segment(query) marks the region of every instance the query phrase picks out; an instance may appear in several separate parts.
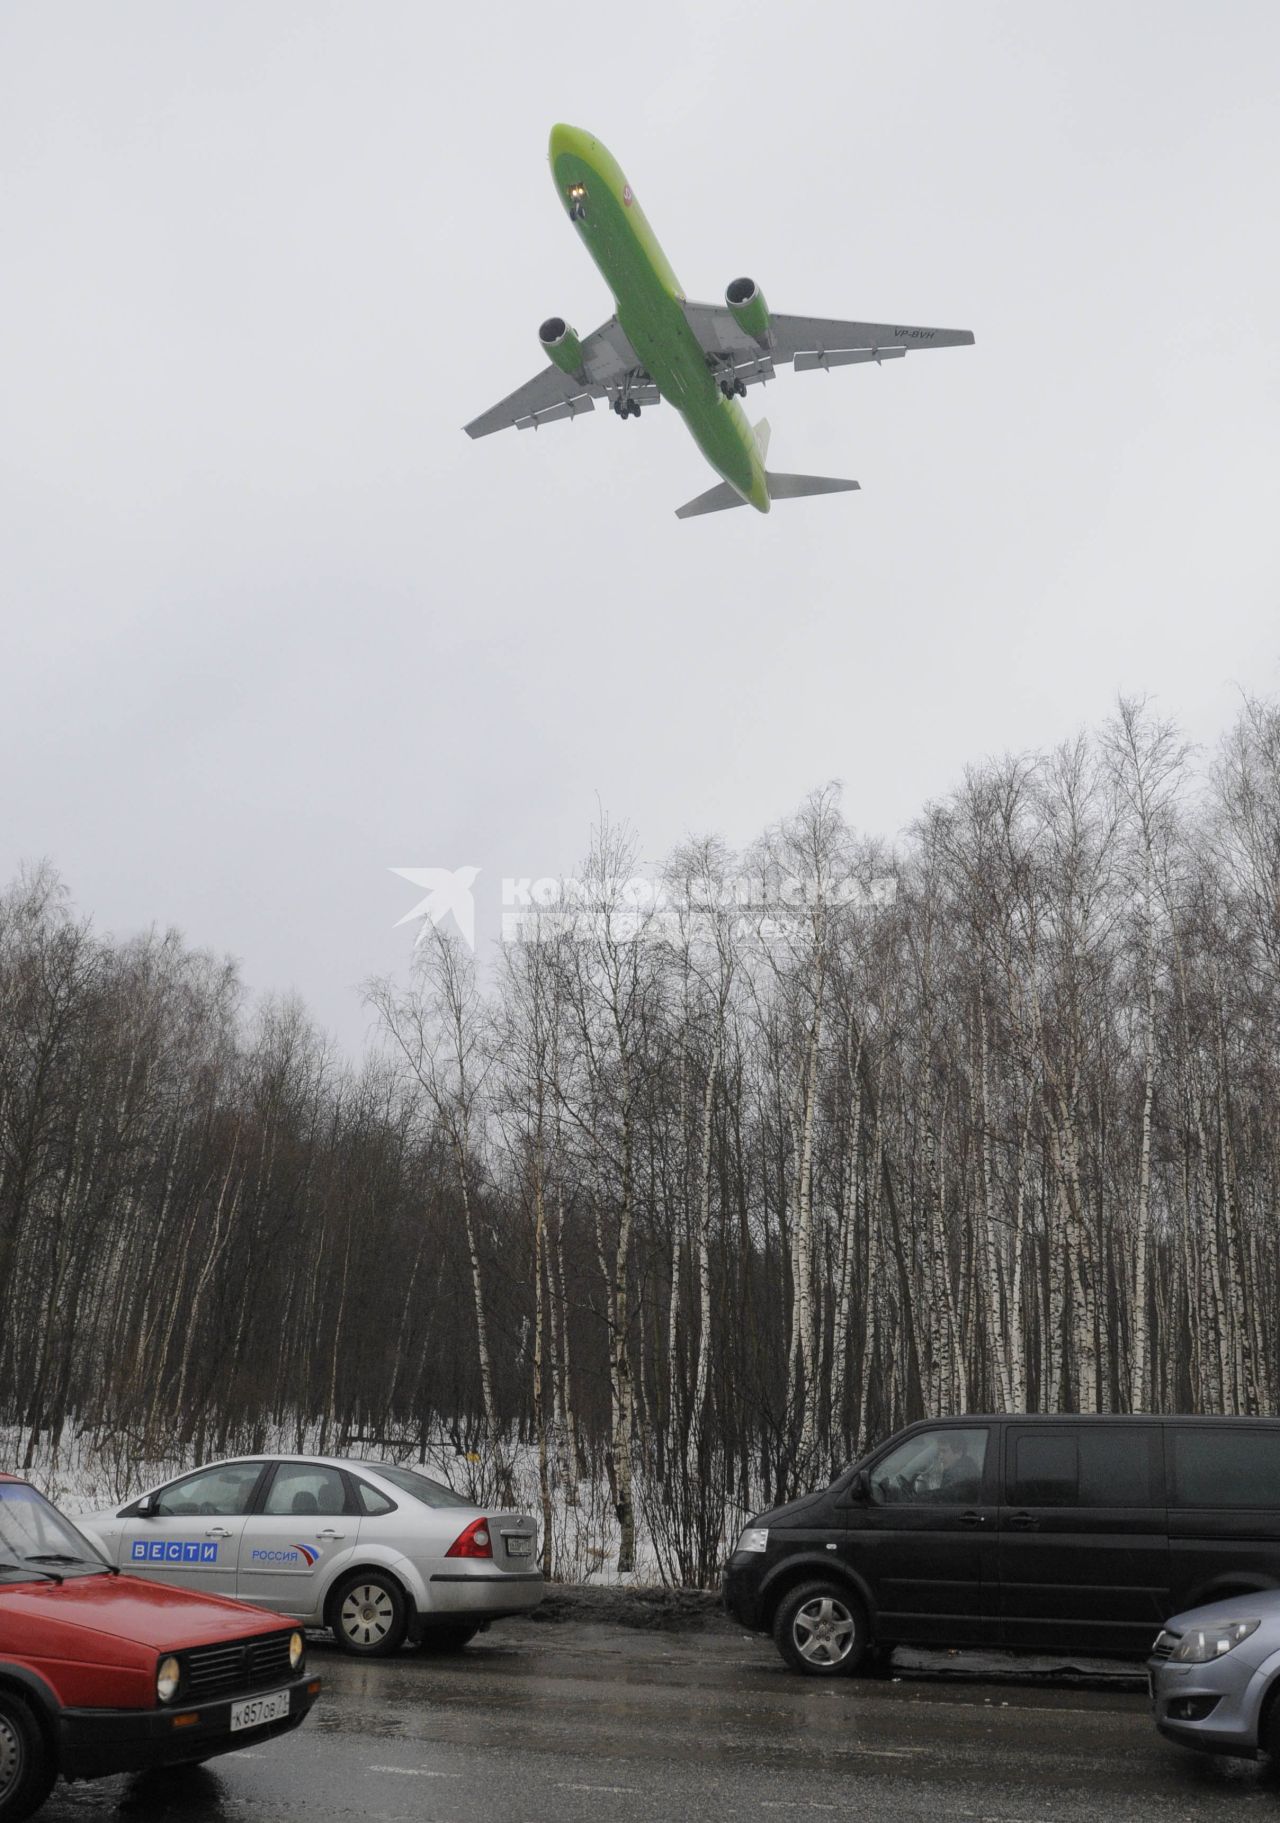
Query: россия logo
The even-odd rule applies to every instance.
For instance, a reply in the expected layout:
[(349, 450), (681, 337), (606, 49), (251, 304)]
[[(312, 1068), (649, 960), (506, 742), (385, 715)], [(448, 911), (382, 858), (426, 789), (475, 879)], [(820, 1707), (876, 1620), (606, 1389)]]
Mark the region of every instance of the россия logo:
[(251, 1563), (296, 1567), (300, 1562), (308, 1569), (313, 1568), (320, 1554), (314, 1547), (296, 1541), (292, 1546), (280, 1548), (254, 1547), (249, 1554)]

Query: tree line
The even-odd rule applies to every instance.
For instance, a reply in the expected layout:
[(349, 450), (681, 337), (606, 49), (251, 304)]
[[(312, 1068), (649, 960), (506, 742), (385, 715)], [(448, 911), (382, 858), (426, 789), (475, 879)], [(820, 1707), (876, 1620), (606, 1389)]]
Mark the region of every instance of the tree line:
[(637, 1527), (669, 1580), (708, 1582), (740, 1515), (814, 1484), (906, 1420), (964, 1409), (1274, 1411), (1280, 1362), (1280, 707), (1250, 698), (1207, 765), (1143, 702), (1122, 700), (1109, 723), (1050, 752), (983, 761), (892, 848), (852, 830), (830, 786), (738, 855), (715, 837), (682, 844), (644, 893), (629, 832), (604, 822), (593, 834), (576, 892), (478, 963), (455, 936), (428, 929), (400, 976), (367, 984), (381, 1037), (360, 1060), (343, 1059), (293, 999), (248, 1006), (237, 968), (164, 932), (115, 941), (97, 934), (48, 866), (27, 870), (0, 898), (0, 1404), (28, 1464), (71, 1432), (198, 1456), (248, 1447), (407, 1447), (443, 1435), (474, 1460), (491, 1498), (529, 1491), (543, 1506), (545, 1557), (554, 1572), (557, 1510), (596, 1491), (612, 1510), (620, 1568), (635, 1562)]

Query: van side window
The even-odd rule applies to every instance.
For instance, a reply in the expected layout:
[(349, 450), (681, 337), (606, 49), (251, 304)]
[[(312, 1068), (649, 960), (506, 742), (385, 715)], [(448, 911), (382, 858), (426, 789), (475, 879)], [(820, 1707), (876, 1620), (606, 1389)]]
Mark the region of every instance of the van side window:
[(1173, 1444), (1175, 1502), (1178, 1506), (1215, 1508), (1280, 1509), (1280, 1430), (1170, 1425), (1169, 1430)]
[(1082, 1428), (1079, 1434), (1079, 1502), (1081, 1506), (1121, 1508), (1140, 1508), (1164, 1505), (1163, 1492), (1153, 1499), (1151, 1466), (1152, 1452), (1157, 1439), (1153, 1428), (1146, 1427), (1098, 1425)]
[(1075, 1435), (1069, 1432), (1056, 1434), (1044, 1433), (1018, 1436), (1015, 1443), (1015, 1461), (1011, 1497), (1013, 1504), (1023, 1506), (1041, 1505), (1070, 1506), (1077, 1504), (1078, 1484), (1078, 1455)]
[(983, 1428), (949, 1428), (916, 1434), (888, 1454), (870, 1473), (870, 1496), (874, 1504), (906, 1503), (971, 1504), (979, 1501), (989, 1431)]
[(1151, 1463), (1156, 1434), (1153, 1426), (1083, 1424), (1078, 1427), (1014, 1433), (1010, 1475), (1010, 1503), (1020, 1506), (1142, 1508), (1164, 1504), (1160, 1498), (1153, 1501)]

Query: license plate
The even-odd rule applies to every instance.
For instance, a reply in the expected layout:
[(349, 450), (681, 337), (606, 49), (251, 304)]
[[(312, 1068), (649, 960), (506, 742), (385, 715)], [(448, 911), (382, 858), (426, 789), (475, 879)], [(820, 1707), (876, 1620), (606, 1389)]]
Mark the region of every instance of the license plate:
[(230, 1728), (232, 1732), (254, 1728), (285, 1718), (290, 1714), (290, 1691), (282, 1690), (231, 1704)]
[(532, 1540), (527, 1536), (509, 1536), (506, 1541), (508, 1556), (531, 1556)]

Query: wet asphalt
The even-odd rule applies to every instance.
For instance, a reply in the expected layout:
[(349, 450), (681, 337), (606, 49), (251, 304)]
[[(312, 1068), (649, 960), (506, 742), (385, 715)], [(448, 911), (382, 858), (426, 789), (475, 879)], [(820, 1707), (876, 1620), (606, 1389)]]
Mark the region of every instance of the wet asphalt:
[(310, 1646), (310, 1667), (324, 1679), (324, 1692), (301, 1730), (186, 1772), (57, 1787), (41, 1823), (80, 1823), (109, 1818), (190, 1823), (557, 1823), (740, 1819), (745, 1823), (780, 1823), (841, 1813), (867, 1819), (1030, 1823), (1034, 1820), (1224, 1819), (1280, 1815), (1280, 1777), (1257, 1765), (1192, 1756), (1163, 1743), (1151, 1727), (1145, 1694), (1135, 1676), (1038, 1672), (997, 1656), (904, 1657), (873, 1676), (830, 1682), (802, 1679), (786, 1671), (769, 1642), (721, 1626), (674, 1635), (578, 1622), (555, 1625), (502, 1622), (455, 1658), (405, 1651), (393, 1661), (353, 1661), (320, 1641)]

